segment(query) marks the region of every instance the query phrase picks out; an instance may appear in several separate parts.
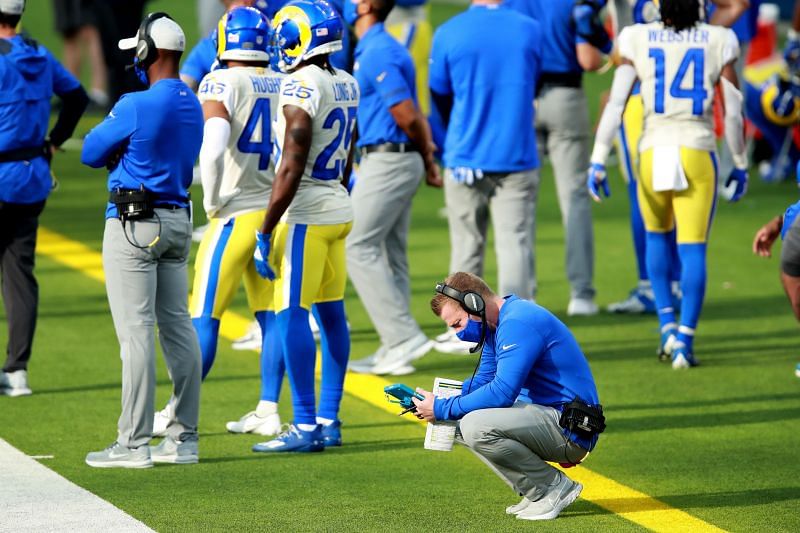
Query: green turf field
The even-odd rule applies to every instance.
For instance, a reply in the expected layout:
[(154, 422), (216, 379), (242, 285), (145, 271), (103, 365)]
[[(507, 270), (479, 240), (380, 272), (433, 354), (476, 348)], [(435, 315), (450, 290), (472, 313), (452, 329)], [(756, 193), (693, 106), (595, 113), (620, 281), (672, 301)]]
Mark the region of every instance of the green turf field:
[[(114, 440), (120, 388), (118, 348), (102, 283), (42, 255), (37, 270), (41, 288), (39, 325), (29, 374), (34, 396), (16, 399), (0, 397), (0, 436), (29, 455), (54, 455), (42, 463), (160, 531), (250, 530), (255, 531), (498, 531), (539, 528), (544, 531), (628, 531), (642, 527), (606, 509), (621, 507), (614, 493), (575, 502), (555, 522), (524, 524), (505, 515), (503, 509), (518, 497), (464, 448), (446, 454), (422, 450), (424, 428), (346, 394), (342, 406), (345, 446), (321, 454), (265, 456), (249, 452), (258, 437), (226, 434), (224, 424), (254, 407), (259, 387), (257, 354), (233, 351), (222, 339), (214, 369), (204, 384), (201, 411), (201, 464), (187, 467), (163, 466), (141, 471), (89, 469), (83, 462), (86, 452), (103, 448)], [(755, 180), (741, 205), (719, 204), (710, 246), (707, 300), (695, 345), (702, 367), (685, 372), (675, 372), (656, 360), (657, 325), (654, 317), (625, 318), (603, 314), (593, 318), (565, 319), (568, 290), (564, 272), (563, 237), (550, 167), (544, 166), (537, 216), (538, 302), (562, 316), (575, 333), (593, 368), (609, 427), (584, 467), (644, 494), (623, 504), (644, 514), (657, 508), (648, 496), (720, 528), (733, 531), (800, 531), (800, 465), (797, 461), (800, 382), (793, 374), (800, 333), (778, 282), (778, 259), (761, 260), (750, 253), (751, 238), (758, 227), (798, 198), (794, 183), (767, 186)], [(105, 200), (105, 173), (80, 166), (77, 148), (58, 156), (53, 166), (61, 181), (42, 218), (43, 227), (100, 251)], [(421, 188), (415, 201), (410, 246), (413, 304), (416, 317), (431, 337), (443, 329), (427, 307), (434, 283), (447, 274), (449, 248), (446, 221), (437, 215), (444, 202), (441, 191)], [(604, 304), (621, 299), (635, 283), (635, 269), (627, 219), (627, 200), (621, 179), (613, 173), (611, 200), (595, 208), (597, 302)], [(471, 373), (475, 358), (431, 353), (419, 361), (417, 373), (401, 379), (410, 385), (430, 386), (435, 376), (461, 378)], [(352, 357), (360, 357), (377, 348), (377, 338), (354, 292), (348, 288), (346, 304), (352, 328)], [(49, 2), (31, 0), (25, 22), (41, 41), (59, 50), (50, 30)], [(190, 0), (151, 3), (151, 8), (172, 10), (191, 38), (195, 33)], [(169, 396), (169, 383), (163, 364), (159, 362), (158, 408)], [(611, 78), (590, 76), (587, 81), (593, 100)], [(434, 21), (442, 21), (457, 8), (433, 5)], [(488, 254), (487, 279), (495, 279), (494, 254)], [(291, 417), (287, 387), (281, 412), (285, 420)], [(85, 133), (100, 117), (83, 120), (80, 130)], [(242, 294), (233, 310), (247, 314)], [(676, 530), (667, 518), (658, 529)], [(4, 322), (0, 330), (0, 345), (7, 340)]]

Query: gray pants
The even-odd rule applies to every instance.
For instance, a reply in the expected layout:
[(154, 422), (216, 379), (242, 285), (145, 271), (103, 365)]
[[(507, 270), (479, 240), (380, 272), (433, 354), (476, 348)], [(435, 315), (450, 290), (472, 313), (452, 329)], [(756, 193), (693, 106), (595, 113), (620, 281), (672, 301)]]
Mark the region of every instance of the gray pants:
[(351, 280), (379, 335), (383, 346), (392, 347), (421, 334), (421, 330), (410, 311), (410, 289), (407, 245), (412, 199), (424, 174), (424, 164), (419, 153), (371, 153), (362, 158), (358, 172), (358, 180), (352, 191), (354, 215), (353, 227), (347, 239), (347, 269)]
[(542, 497), (550, 486), (559, 480), (559, 471), (546, 462), (580, 462), (588, 452), (566, 438), (558, 424), (559, 412), (551, 407), (518, 402), (509, 408), (483, 409), (471, 412), (464, 416), (460, 422), (459, 427), (463, 442), (499, 476), (518, 493), (534, 501)]
[(591, 132), (587, 102), (583, 89), (577, 88), (544, 86), (539, 94), (536, 118), (537, 140), (542, 162), (546, 153), (549, 157), (554, 171), (558, 200), (566, 235), (566, 271), (573, 298), (593, 299), (595, 292), (593, 284), (594, 246), (590, 199), (586, 185), (586, 175), (589, 164), (589, 143)]
[[(118, 442), (132, 449), (148, 443), (151, 437), (154, 412), (155, 390), (155, 327), (157, 323), (159, 338), (168, 370), (174, 385), (175, 416), (168, 428), (168, 434), (178, 441), (197, 437), (201, 375), (201, 361), (199, 345), (188, 311), (188, 286), (187, 263), (190, 249), (192, 228), (186, 210), (155, 209), (162, 223), (161, 236), (155, 246), (142, 250), (130, 245), (124, 236), (121, 222), (116, 219), (106, 219), (103, 246), (103, 260), (108, 298), (120, 347), (122, 366), (122, 409), (118, 424)], [(157, 236), (158, 226), (155, 219), (127, 223), (126, 230), (131, 242), (141, 246), (149, 244)]]
[(533, 249), (533, 223), (539, 180), (538, 170), (499, 174), (490, 173), (470, 186), (455, 182), (449, 169), (445, 176), (445, 198), (448, 216), (451, 249), (450, 272), (464, 271), (483, 276), (484, 256), (489, 216), (493, 222), (498, 269), (498, 291), (503, 295), (513, 293), (524, 299), (534, 298), (535, 276)]

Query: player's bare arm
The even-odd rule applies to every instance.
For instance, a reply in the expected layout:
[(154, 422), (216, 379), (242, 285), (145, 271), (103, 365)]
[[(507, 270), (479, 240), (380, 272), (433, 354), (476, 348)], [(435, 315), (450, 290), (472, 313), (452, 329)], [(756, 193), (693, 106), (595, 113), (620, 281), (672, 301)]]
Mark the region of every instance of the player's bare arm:
[(261, 234), (271, 234), (280, 219), (289, 206), (296, 193), (307, 162), (312, 139), (312, 120), (309, 114), (298, 106), (287, 105), (282, 108), (286, 122), (286, 133), (280, 167), (277, 170), (267, 211), (261, 230)]
[(442, 187), (442, 180), (434, 158), (434, 146), (428, 123), (410, 97), (394, 105), (389, 110), (393, 118), (400, 128), (407, 134), (422, 156), (426, 172), (426, 184), (435, 187)]
[(749, 0), (712, 0), (716, 8), (709, 22), (710, 24), (731, 27), (746, 10), (750, 5)]

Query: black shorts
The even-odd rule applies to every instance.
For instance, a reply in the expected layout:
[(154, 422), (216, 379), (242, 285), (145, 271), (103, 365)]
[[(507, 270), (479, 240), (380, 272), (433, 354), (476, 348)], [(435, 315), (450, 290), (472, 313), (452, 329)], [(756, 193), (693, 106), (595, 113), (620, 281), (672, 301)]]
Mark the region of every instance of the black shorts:
[(70, 37), (76, 33), (82, 27), (95, 24), (93, 0), (53, 0), (55, 24), (56, 30), (65, 37)]
[(796, 217), (792, 225), (786, 233), (782, 246), (781, 257), (781, 269), (786, 275), (794, 277), (800, 277), (800, 217)]

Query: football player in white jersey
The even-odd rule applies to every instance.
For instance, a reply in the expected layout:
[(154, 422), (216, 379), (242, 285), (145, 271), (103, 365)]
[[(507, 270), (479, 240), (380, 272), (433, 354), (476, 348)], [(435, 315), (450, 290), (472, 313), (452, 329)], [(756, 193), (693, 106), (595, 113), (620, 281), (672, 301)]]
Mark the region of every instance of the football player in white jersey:
[[(610, 99), (599, 124), (587, 182), (591, 194), (597, 200), (609, 192), (604, 165), (620, 123), (625, 104), (636, 81), (640, 82), (645, 117), (643, 134), (639, 143), (639, 177), (637, 195), (647, 234), (646, 267), (652, 283), (661, 330), (660, 354), (670, 354), (673, 368), (687, 368), (697, 364), (693, 351), (693, 339), (703, 302), (706, 280), (706, 244), (716, 202), (717, 162), (712, 110), (715, 91), (719, 86), (725, 112), (725, 136), (733, 155), (735, 166), (725, 185), (734, 188), (731, 201), (737, 201), (746, 191), (748, 163), (743, 130), (742, 99), (734, 66), (739, 53), (738, 41), (731, 30), (702, 22), (705, 15), (702, 3), (697, 0), (661, 0), (661, 21), (627, 27), (619, 34), (618, 45), (622, 63), (615, 73)], [(677, 231), (678, 251), (682, 266), (681, 289), (683, 294), (678, 325), (671, 298), (668, 268), (668, 235), (675, 227)]]
[[(252, 450), (259, 452), (322, 452), (325, 447), (342, 445), (338, 415), (350, 346), (343, 301), (346, 282), (345, 259), (345, 239), (352, 226), (352, 209), (345, 182), (352, 165), (353, 133), (360, 94), (357, 82), (349, 73), (331, 67), (329, 55), (340, 48), (343, 29), (341, 19), (331, 6), (323, 0), (296, 0), (283, 7), (273, 19), (274, 36), (282, 68), (289, 72), (281, 87), (276, 127), (278, 162), (272, 193), (261, 230), (257, 235), (256, 265), (261, 275), (275, 280), (275, 308), (292, 390), (294, 421), (289, 430), (274, 440), (255, 445)], [(316, 302), (322, 337), (322, 378), (318, 415), (315, 402), (314, 375), (316, 348), (308, 322), (308, 313)]]
[[(227, 425), (229, 431), (239, 433), (252, 432), (264, 435), (275, 435), (280, 429), (277, 403), (283, 371), (283, 358), (280, 343), (276, 341), (272, 283), (257, 274), (253, 259), (254, 246), (253, 235), (262, 223), (274, 176), (274, 166), (271, 160), (273, 142), (272, 121), (278, 105), (278, 96), (283, 75), (269, 67), (270, 23), (260, 11), (250, 7), (237, 7), (220, 18), (217, 33), (217, 56), (223, 67), (206, 75), (200, 83), (198, 97), (202, 104), (205, 120), (200, 160), (204, 208), (211, 224), (202, 239), (195, 263), (195, 274), (190, 310), (201, 348), (204, 379), (210, 370), (215, 358), (221, 317), (232, 301), (241, 280), (243, 279), (249, 305), (261, 327), (262, 335), (261, 368), (262, 379), (261, 398), (256, 410)], [(156, 416), (157, 423), (170, 415), (168, 407)]]

